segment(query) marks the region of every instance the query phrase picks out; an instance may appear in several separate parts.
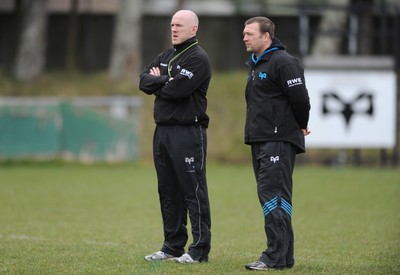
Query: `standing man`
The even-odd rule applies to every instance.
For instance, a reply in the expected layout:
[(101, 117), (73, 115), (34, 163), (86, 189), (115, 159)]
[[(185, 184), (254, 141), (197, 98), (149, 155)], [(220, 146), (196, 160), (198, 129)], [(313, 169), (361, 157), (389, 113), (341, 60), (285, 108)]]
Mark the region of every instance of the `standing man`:
[(310, 133), (307, 127), (310, 107), (308, 92), (306, 88), (303, 71), (296, 59), (287, 53), (284, 46), (278, 39), (274, 38), (274, 24), (270, 19), (263, 17), (255, 17), (246, 21), (243, 33), (243, 38), (247, 51), (253, 54), (247, 63), (250, 67), (245, 94), (247, 103), (245, 133), (245, 143), (251, 145), (252, 158), (254, 171), (257, 183), (257, 192), (264, 215), (264, 225), (267, 238), (267, 247), (258, 260), (245, 265), (246, 269), (261, 270), (291, 268), (294, 264), (294, 238), (291, 219), (292, 213), (292, 176), (296, 154), (305, 152), (305, 142), (304, 137)]
[[(158, 179), (158, 190), (163, 222), (164, 242), (160, 250), (144, 257), (148, 261), (174, 260), (180, 263), (195, 263), (208, 261), (211, 241), (211, 223), (209, 202), (206, 178), (207, 127), (210, 119), (206, 113), (207, 101), (206, 96), (211, 76), (211, 68), (208, 56), (204, 50), (199, 46), (196, 36), (199, 23), (197, 15), (190, 10), (181, 10), (173, 15), (171, 22), (171, 36), (173, 47), (161, 53), (149, 64), (145, 68), (140, 77), (140, 89), (147, 94), (155, 95), (154, 110), (154, 117), (156, 125), (153, 142), (153, 156)], [(188, 239), (187, 224), (187, 217), (188, 213), (191, 223), (193, 242), (185, 254), (185, 247)]]

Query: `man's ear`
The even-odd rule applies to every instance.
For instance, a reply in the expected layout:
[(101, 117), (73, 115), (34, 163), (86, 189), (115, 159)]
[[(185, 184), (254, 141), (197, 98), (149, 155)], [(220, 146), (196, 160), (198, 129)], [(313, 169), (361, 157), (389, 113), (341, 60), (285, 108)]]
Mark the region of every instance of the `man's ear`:
[(193, 34), (196, 35), (197, 31), (198, 31), (198, 26), (196, 25), (194, 25), (192, 29)]
[(271, 40), (271, 38), (269, 32), (265, 32), (264, 35), (264, 37), (265, 41), (270, 40)]

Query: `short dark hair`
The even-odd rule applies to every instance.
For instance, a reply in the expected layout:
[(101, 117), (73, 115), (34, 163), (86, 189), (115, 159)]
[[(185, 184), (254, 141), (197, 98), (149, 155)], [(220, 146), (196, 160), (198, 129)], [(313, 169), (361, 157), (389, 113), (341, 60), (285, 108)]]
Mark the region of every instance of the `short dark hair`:
[(267, 31), (270, 35), (271, 39), (275, 38), (274, 37), (274, 32), (275, 26), (273, 22), (269, 18), (265, 17), (257, 16), (259, 17), (254, 17), (247, 20), (244, 25), (246, 26), (246, 25), (254, 23), (259, 23), (261, 33), (266, 33)]

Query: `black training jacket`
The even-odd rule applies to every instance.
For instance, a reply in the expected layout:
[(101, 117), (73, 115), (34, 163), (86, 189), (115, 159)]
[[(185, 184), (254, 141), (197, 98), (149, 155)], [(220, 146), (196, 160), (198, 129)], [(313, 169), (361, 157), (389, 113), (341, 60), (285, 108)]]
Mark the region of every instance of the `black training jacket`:
[[(207, 103), (206, 95), (211, 77), (211, 67), (207, 53), (199, 46), (196, 38), (194, 37), (179, 45), (165, 51), (160, 54), (149, 64), (145, 68), (140, 77), (139, 89), (148, 94), (153, 94), (156, 96), (154, 104), (154, 117), (156, 125), (189, 125), (200, 124), (208, 128), (209, 118), (206, 113)], [(159, 67), (161, 72), (161, 76), (154, 76), (149, 74), (151, 67)], [(168, 74), (168, 68), (170, 68), (170, 74)], [(172, 76), (173, 80), (169, 80)]]
[(304, 136), (301, 130), (306, 128), (308, 123), (309, 117), (310, 105), (308, 92), (306, 88), (303, 69), (299, 64), (297, 60), (285, 51), (285, 47), (276, 37), (269, 48), (257, 60), (253, 55), (247, 63), (250, 67), (245, 94), (247, 105), (245, 131), (245, 143), (250, 144), (256, 142), (279, 141), (285, 141), (294, 144), (298, 149), (298, 153), (305, 152), (305, 146)]

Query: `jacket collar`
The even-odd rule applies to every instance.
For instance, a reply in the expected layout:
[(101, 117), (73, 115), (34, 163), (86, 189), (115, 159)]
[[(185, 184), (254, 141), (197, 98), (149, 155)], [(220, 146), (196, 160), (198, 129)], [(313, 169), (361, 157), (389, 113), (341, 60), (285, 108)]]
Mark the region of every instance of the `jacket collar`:
[(190, 38), (182, 43), (177, 45), (174, 45), (175, 52), (179, 52), (186, 48), (188, 46), (196, 42), (198, 42), (197, 37), (194, 37)]
[(254, 53), (251, 56), (250, 63), (254, 65), (256, 65), (260, 60), (265, 59), (266, 61), (267, 54), (274, 51), (279, 50), (285, 50), (286, 48), (280, 41), (279, 39), (275, 38), (274, 38), (270, 46), (258, 57), (256, 57)]

